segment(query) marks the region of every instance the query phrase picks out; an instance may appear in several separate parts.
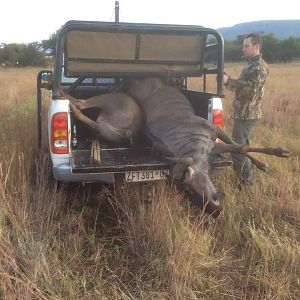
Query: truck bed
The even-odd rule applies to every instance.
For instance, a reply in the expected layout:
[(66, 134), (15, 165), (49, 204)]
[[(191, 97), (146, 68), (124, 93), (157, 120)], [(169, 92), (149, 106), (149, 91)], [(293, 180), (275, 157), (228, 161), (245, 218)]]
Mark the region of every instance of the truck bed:
[(101, 159), (100, 163), (95, 162), (91, 160), (91, 150), (72, 150), (72, 156), (71, 161), (73, 173), (84, 173), (119, 172), (141, 170), (155, 169), (160, 170), (169, 168), (169, 165), (167, 161), (157, 159), (153, 154), (151, 147), (146, 147), (137, 149), (131, 148), (121, 148), (101, 149), (100, 153)]

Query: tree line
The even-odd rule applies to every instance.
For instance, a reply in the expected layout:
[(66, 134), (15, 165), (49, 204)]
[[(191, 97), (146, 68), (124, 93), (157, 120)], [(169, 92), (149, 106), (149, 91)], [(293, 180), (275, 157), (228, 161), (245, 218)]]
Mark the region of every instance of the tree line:
[(2, 43), (0, 46), (0, 62), (2, 67), (15, 67), (20, 66), (18, 67), (33, 66), (46, 66), (47, 62), (47, 56), (41, 47), (39, 43), (35, 42), (34, 43), (24, 44), (19, 44), (15, 43), (7, 44)]
[(55, 52), (57, 33), (54, 33), (46, 40), (39, 42), (34, 42), (26, 44), (10, 43), (12, 44), (0, 43), (0, 66), (5, 67), (21, 67), (32, 66), (47, 67), (51, 64), (53, 60), (53, 56)]
[[(5, 67), (15, 67), (36, 66), (45, 67), (50, 65), (55, 51), (56, 37), (58, 33), (53, 33), (48, 40), (44, 40), (41, 42), (35, 42), (27, 44), (15, 44), (17, 43), (7, 44), (4, 43), (0, 44), (0, 66)], [(289, 62), (300, 59), (300, 39), (292, 37), (282, 40), (277, 39), (273, 34), (263, 35), (263, 46), (262, 50), (264, 59), (269, 63), (284, 62)], [(232, 41), (224, 41), (224, 54), (226, 62), (238, 62), (242, 60), (241, 49), (244, 36), (238, 36), (236, 40)]]

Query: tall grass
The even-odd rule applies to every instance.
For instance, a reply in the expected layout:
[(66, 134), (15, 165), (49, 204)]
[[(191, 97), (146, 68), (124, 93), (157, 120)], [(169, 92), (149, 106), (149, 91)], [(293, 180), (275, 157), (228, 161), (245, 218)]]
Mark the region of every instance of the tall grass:
[[(299, 63), (285, 65), (271, 65), (264, 103), (264, 117), (257, 129), (252, 144), (257, 145), (280, 145), (293, 151), (289, 160), (263, 156), (258, 156), (270, 165), (270, 172), (266, 174), (255, 171), (257, 181), (254, 186), (242, 191), (236, 190), (234, 175), (230, 167), (217, 175), (217, 185), (225, 194), (222, 204), (225, 212), (216, 220), (210, 219), (180, 195), (173, 186), (161, 183), (150, 186), (155, 196), (151, 203), (141, 200), (150, 187), (133, 185), (112, 188), (98, 185), (81, 186), (77, 185), (58, 185), (52, 180), (48, 155), (36, 153), (35, 69), (20, 69), (0, 70), (0, 230), (0, 298), (7, 299), (300, 299), (300, 186), (299, 181), (300, 129), (299, 82), (295, 80), (299, 75)], [(227, 91), (224, 103), (226, 115), (226, 130), (230, 131), (231, 126), (230, 111), (233, 95)], [(242, 65), (227, 65), (226, 71), (234, 76), (239, 75)]]

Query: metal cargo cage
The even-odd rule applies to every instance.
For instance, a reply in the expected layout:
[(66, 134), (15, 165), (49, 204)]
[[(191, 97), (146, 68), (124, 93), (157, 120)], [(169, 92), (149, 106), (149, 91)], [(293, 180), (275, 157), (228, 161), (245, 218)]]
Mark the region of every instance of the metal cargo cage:
[[(110, 77), (157, 76), (163, 77), (172, 76), (201, 76), (205, 74), (217, 74), (220, 79), (223, 73), (223, 40), (217, 31), (199, 26), (146, 24), (132, 23), (116, 23), (89, 21), (69, 21), (62, 28), (58, 36), (57, 45), (55, 86), (58, 87), (60, 82), (62, 69), (65, 77), (78, 77), (82, 76), (89, 77), (97, 76)], [(209, 70), (203, 66), (203, 56), (213, 48), (217, 50), (217, 61), (215, 67)], [(213, 37), (215, 43), (211, 46), (207, 41), (208, 36)]]

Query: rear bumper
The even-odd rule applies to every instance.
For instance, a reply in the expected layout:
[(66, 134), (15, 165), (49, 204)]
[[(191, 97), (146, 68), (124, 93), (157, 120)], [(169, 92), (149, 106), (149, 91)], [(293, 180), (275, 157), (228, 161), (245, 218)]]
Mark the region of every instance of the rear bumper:
[[(67, 163), (62, 163), (52, 166), (52, 172), (55, 179), (62, 182), (98, 182), (112, 184), (116, 182), (125, 182), (125, 172), (132, 171), (163, 170), (170, 169), (168, 162), (155, 159), (151, 153), (150, 149), (145, 148), (138, 154), (130, 149), (122, 149), (106, 151), (101, 151), (101, 156), (102, 162), (98, 164), (91, 163), (90, 158), (90, 151), (85, 150), (77, 151), (73, 151), (70, 161)], [(220, 156), (211, 156), (209, 162), (212, 171), (216, 171), (232, 164), (231, 160), (227, 160)]]
[(131, 171), (137, 175), (138, 171), (152, 172), (153, 170), (158, 171), (170, 169), (168, 162), (158, 160), (154, 158), (150, 148), (143, 148), (138, 151), (127, 148), (118, 148), (114, 149), (101, 149), (101, 162), (97, 163), (91, 161), (91, 150), (73, 150), (70, 157), (66, 162), (61, 162), (52, 166), (52, 172), (55, 179), (62, 182), (98, 182), (111, 184), (117, 182), (124, 182), (126, 172)]
[(52, 172), (54, 177), (57, 181), (66, 182), (99, 182), (103, 183), (112, 184), (115, 182), (115, 174), (113, 173), (87, 173), (89, 172), (83, 173), (73, 173), (72, 170), (71, 166), (68, 164), (63, 164), (61, 165), (52, 167)]

